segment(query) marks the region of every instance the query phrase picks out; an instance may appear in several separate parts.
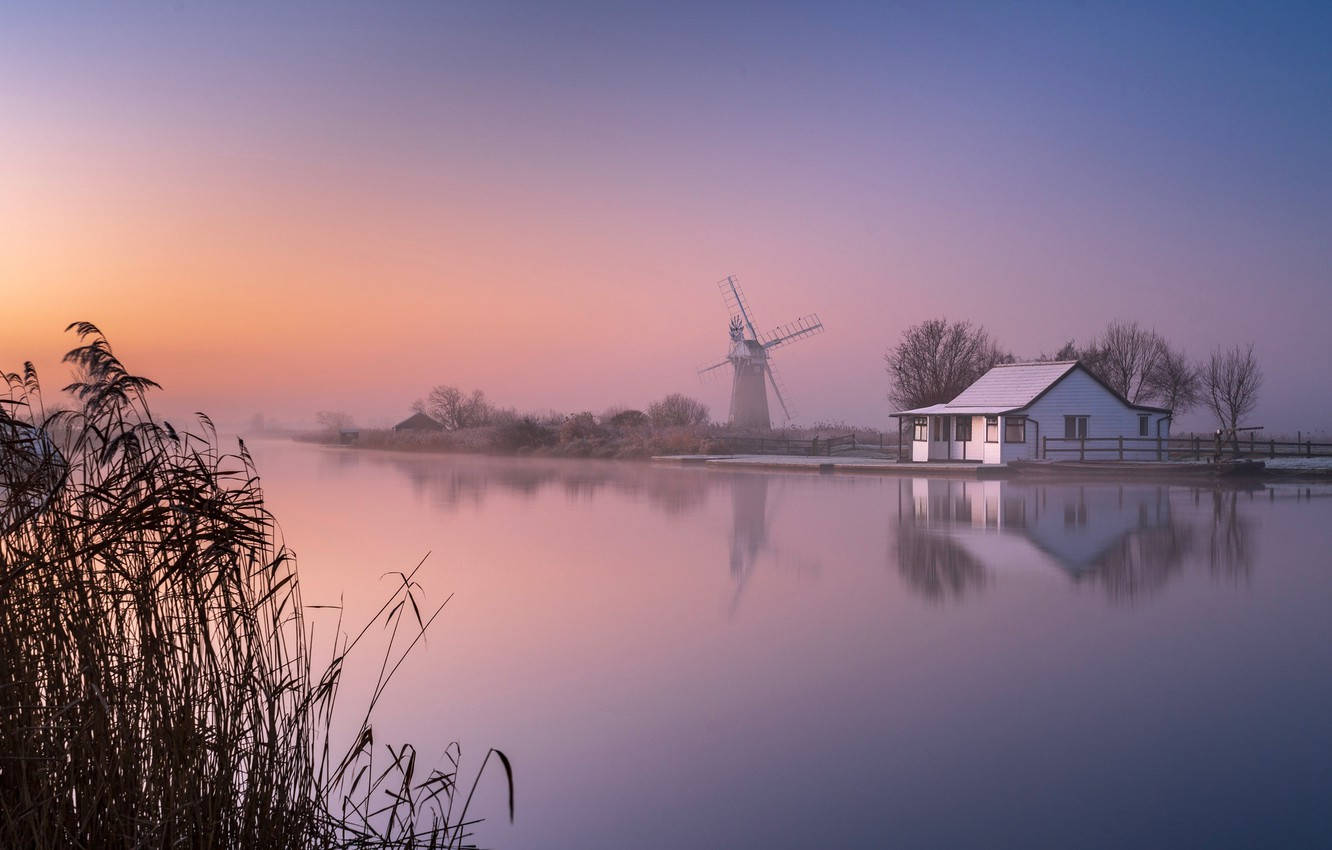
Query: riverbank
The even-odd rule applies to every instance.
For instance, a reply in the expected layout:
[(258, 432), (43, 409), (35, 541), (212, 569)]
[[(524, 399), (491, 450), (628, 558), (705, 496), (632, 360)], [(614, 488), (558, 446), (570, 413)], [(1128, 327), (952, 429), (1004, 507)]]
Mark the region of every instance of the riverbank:
[(336, 433), (324, 432), (293, 435), (294, 440), (355, 448), (411, 452), (633, 460), (649, 460), (657, 456), (698, 455), (718, 456), (735, 453), (737, 442), (780, 441), (797, 444), (855, 434), (863, 445), (878, 445), (883, 438), (880, 433), (838, 425), (760, 433), (733, 429), (723, 425), (655, 426), (643, 423), (621, 426), (601, 423), (586, 415), (549, 422), (528, 418), (504, 424), (446, 431), (395, 431), (388, 429), (366, 429)]
[(1332, 466), (1291, 465), (1267, 467), (1260, 461), (1243, 461), (1238, 464), (1118, 462), (1031, 462), (1008, 464), (990, 464), (955, 462), (908, 463), (884, 458), (858, 457), (823, 457), (768, 455), (720, 455), (691, 454), (657, 456), (650, 459), (657, 464), (700, 465), (716, 468), (738, 468), (829, 473), (875, 474), (895, 476), (967, 478), (985, 480), (1016, 478), (1079, 480), (1118, 480), (1197, 481), (1201, 479), (1234, 482), (1265, 483), (1297, 480), (1332, 482)]

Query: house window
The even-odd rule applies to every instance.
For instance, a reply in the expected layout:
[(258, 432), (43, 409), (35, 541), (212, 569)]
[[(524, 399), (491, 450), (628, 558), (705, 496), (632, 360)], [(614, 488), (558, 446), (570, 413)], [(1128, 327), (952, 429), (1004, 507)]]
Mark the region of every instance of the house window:
[(985, 420), (986, 424), (985, 442), (990, 443), (996, 443), (999, 441), (998, 436), (998, 416), (987, 416)]
[(946, 441), (950, 430), (950, 417), (943, 416), (932, 418), (932, 439), (937, 442)]
[(926, 441), (928, 438), (928, 421), (926, 417), (921, 416), (914, 419), (914, 432), (913, 437), (914, 441)]
[(1014, 416), (1005, 418), (1005, 430), (1004, 441), (1008, 443), (1026, 443), (1025, 430), (1026, 417), (1022, 417)]
[(1064, 435), (1066, 439), (1083, 439), (1087, 437), (1088, 431), (1088, 416), (1065, 416), (1065, 433)]
[(1139, 414), (1139, 437), (1145, 437), (1149, 436), (1149, 415), (1145, 414)]
[(969, 416), (959, 416), (955, 418), (955, 439), (960, 442), (969, 442), (972, 438), (972, 418)]

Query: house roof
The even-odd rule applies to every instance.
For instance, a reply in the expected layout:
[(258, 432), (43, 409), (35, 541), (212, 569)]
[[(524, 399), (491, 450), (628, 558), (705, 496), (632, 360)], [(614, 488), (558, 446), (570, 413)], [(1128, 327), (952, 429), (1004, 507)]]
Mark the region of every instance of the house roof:
[(996, 365), (949, 402), (901, 412), (905, 414), (927, 415), (934, 414), (988, 415), (1001, 414), (1026, 407), (1079, 364), (1075, 361), (1047, 361)]
[(1003, 364), (993, 367), (947, 404), (948, 408), (963, 407), (987, 407), (1013, 409), (1024, 408), (1076, 367), (1078, 361), (1054, 361), (1027, 363)]
[(421, 412), (417, 412), (410, 417), (394, 426), (394, 430), (444, 430), (444, 426), (436, 420)]
[(1132, 409), (1169, 413), (1167, 409), (1134, 404), (1126, 400), (1077, 361), (1046, 361), (1000, 364), (993, 367), (949, 402), (900, 412), (896, 415), (995, 415), (1020, 410), (1029, 406), (1074, 369), (1081, 368), (1098, 383)]

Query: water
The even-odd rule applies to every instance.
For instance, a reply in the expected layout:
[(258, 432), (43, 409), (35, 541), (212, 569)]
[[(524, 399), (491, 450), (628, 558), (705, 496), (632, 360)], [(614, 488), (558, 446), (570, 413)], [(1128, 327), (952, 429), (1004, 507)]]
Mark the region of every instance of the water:
[(272, 507), (300, 558), (306, 603), (346, 602), (350, 621), (364, 620), (390, 588), (385, 572), (409, 569), (431, 550), (419, 577), (431, 599), (455, 594), (426, 644), (405, 664), (380, 716), (379, 737), (411, 740), (433, 758), (454, 738), (474, 760), (493, 744), (511, 754), (516, 772), (518, 818), (507, 824), (498, 773), (482, 781), (482, 844), (504, 848), (813, 847), (1312, 847), (1332, 844), (1332, 487), (1285, 485), (1247, 489), (1107, 483), (1055, 484), (715, 471), (621, 463), (411, 455), (261, 442), (256, 452)]

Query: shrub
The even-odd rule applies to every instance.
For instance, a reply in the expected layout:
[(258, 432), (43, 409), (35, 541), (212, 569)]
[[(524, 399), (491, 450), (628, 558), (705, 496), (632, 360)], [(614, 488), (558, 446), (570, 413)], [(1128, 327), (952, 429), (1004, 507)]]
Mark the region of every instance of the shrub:
[(525, 416), (513, 422), (497, 427), (493, 438), (495, 447), (507, 451), (524, 451), (552, 445), (557, 442), (557, 434), (553, 429), (543, 424), (533, 417)]
[(630, 430), (644, 427), (648, 422), (648, 416), (642, 411), (632, 409), (619, 411), (608, 417), (607, 422), (609, 426), (618, 430)]
[(605, 437), (605, 429), (598, 425), (592, 413), (588, 412), (582, 412), (568, 417), (561, 425), (559, 431), (559, 442), (566, 443), (578, 440), (590, 440)]
[(657, 427), (688, 426), (705, 425), (708, 421), (708, 407), (701, 402), (677, 393), (668, 395), (662, 399), (650, 405), (647, 414), (652, 424)]

